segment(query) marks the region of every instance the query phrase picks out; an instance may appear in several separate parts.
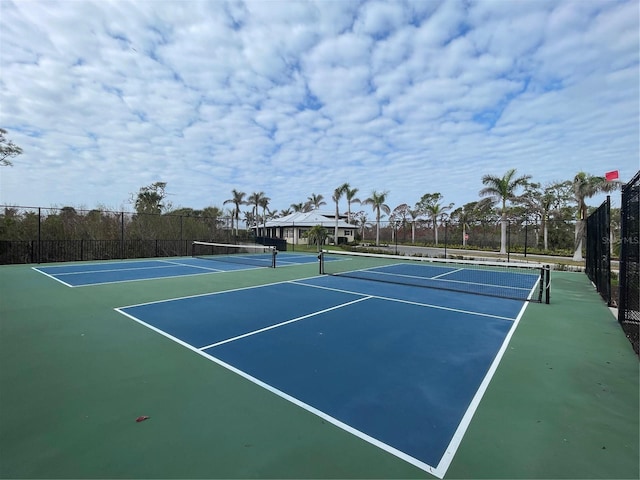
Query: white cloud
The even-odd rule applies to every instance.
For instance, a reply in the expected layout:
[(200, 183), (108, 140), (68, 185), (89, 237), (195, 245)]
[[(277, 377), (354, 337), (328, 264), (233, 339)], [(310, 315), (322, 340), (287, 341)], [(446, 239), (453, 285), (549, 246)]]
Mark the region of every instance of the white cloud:
[(303, 201), (313, 192), (329, 198), (335, 187), (347, 180), (366, 197), (374, 190), (389, 190), (389, 205), (414, 204), (424, 193), (438, 191), (457, 206), (477, 199), (482, 174), (500, 174), (513, 167), (541, 182), (572, 177), (580, 169), (596, 174), (618, 168), (626, 179), (638, 170), (639, 106), (639, 7), (636, 1), (547, 2), (542, 0), (462, 2), (386, 1), (195, 2), (118, 2), (0, 2), (0, 125), (24, 151), (11, 168), (0, 168), (0, 204), (122, 206), (137, 189), (158, 180), (167, 182), (173, 204), (198, 208), (213, 204), (221, 207), (233, 188), (246, 192), (265, 191), (275, 210)]

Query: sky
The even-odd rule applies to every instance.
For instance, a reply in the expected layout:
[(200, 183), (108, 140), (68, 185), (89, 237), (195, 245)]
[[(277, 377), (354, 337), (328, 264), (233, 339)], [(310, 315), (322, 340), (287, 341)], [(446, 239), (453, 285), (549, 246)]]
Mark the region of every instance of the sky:
[[(466, 1), (130, 1), (0, 1), (0, 126), (25, 153), (13, 159), (14, 167), (0, 167), (0, 204), (49, 207), (102, 208), (132, 211), (131, 199), (142, 187), (163, 181), (172, 207), (227, 207), (233, 188), (248, 194), (261, 191), (270, 198), (269, 209), (278, 212), (315, 194), (323, 195), (331, 212), (333, 191), (347, 181), (363, 200), (374, 191), (388, 192), (386, 204), (393, 208), (403, 203), (413, 206), (425, 193), (442, 193), (444, 203), (459, 206), (479, 199), (483, 174), (501, 176), (512, 168), (542, 184), (572, 179), (580, 170), (598, 176), (615, 169), (626, 182), (640, 169), (639, 1), (550, 1), (540, 0)], [(597, 206), (599, 196), (587, 202)]]

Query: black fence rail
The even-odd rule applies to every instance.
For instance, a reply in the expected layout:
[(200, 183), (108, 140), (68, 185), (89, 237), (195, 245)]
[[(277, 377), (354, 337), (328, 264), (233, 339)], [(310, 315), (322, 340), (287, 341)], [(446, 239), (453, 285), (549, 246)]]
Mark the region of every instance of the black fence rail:
[[(380, 244), (388, 246), (395, 244), (425, 246), (447, 249), (457, 249), (497, 251), (502, 248), (502, 225), (499, 217), (487, 221), (470, 219), (465, 222), (455, 222), (451, 220), (442, 220), (435, 226), (432, 222), (422, 219), (404, 222), (380, 221), (379, 229), (375, 221), (356, 226), (357, 230), (356, 238), (359, 243), (375, 245), (378, 235)], [(544, 222), (538, 222), (525, 218), (509, 218), (506, 223), (505, 236), (505, 249), (507, 253), (532, 254), (551, 254), (567, 256), (573, 255), (575, 228), (575, 220), (565, 220), (549, 219)]]
[(611, 271), (610, 238), (610, 198), (608, 195), (604, 203), (599, 207), (587, 218), (586, 241), (585, 272), (601, 296), (607, 303), (607, 305), (611, 305)]
[(247, 240), (247, 233), (234, 234), (229, 217), (208, 216), (201, 212), (194, 211), (187, 214), (153, 214), (118, 212), (102, 210), (78, 210), (71, 207), (57, 208), (0, 206), (0, 264), (35, 263), (177, 256), (190, 255), (190, 243), (195, 240), (215, 242), (234, 243)]
[(116, 240), (55, 240), (33, 241), (6, 241), (0, 240), (0, 264), (39, 263), (123, 259), (161, 257), (184, 256), (190, 256), (192, 240), (161, 240), (127, 240), (123, 242)]
[(631, 342), (636, 353), (639, 353), (640, 299), (640, 170), (632, 180), (623, 186), (622, 193), (621, 216), (621, 244), (619, 282), (619, 294), (618, 319), (625, 333)]

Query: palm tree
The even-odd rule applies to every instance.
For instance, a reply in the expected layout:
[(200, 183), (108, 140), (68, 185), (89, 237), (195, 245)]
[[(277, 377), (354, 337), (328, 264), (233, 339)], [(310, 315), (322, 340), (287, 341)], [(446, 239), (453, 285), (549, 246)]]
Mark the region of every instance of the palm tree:
[(422, 213), (418, 208), (414, 208), (416, 209), (409, 209), (408, 212), (411, 218), (412, 236), (412, 240), (410, 242), (415, 243), (416, 221), (418, 218)]
[(324, 244), (325, 240), (327, 236), (327, 230), (321, 225), (316, 225), (308, 230), (305, 234), (308, 240), (308, 244), (317, 244), (318, 252), (322, 251), (321, 250), (321, 245)]
[(435, 244), (438, 245), (438, 218), (442, 216), (447, 211), (451, 209), (454, 203), (452, 203), (444, 207), (440, 201), (443, 197), (441, 193), (432, 193), (434, 194), (427, 193), (422, 196), (420, 200), (416, 205), (417, 209), (421, 211), (424, 214), (428, 215), (433, 224)]
[(501, 243), (500, 254), (506, 254), (506, 248), (507, 216), (506, 202), (512, 200), (516, 197), (515, 192), (518, 187), (524, 186), (531, 177), (530, 175), (524, 175), (514, 179), (516, 169), (510, 169), (501, 177), (490, 175), (486, 175), (482, 177), (482, 183), (487, 186), (479, 192), (480, 196), (489, 197), (494, 205), (501, 202), (502, 206), (501, 213)]
[(354, 197), (358, 193), (358, 188), (351, 189), (348, 183), (343, 184), (345, 188), (344, 192), (348, 203), (347, 223), (351, 223), (351, 203), (362, 203), (359, 199)]
[(427, 206), (426, 212), (431, 218), (433, 223), (435, 244), (437, 247), (438, 243), (438, 218), (439, 218), (446, 214), (446, 212), (452, 208), (454, 204), (452, 203), (444, 207), (441, 203), (435, 203)]
[(134, 205), (137, 213), (142, 214), (160, 214), (165, 210), (170, 209), (170, 205), (163, 204), (163, 200), (167, 197), (166, 188), (167, 182), (156, 182), (151, 185), (140, 188), (139, 192), (135, 198)]
[[(528, 212), (533, 215), (535, 219), (540, 219), (540, 225), (543, 235), (543, 246), (544, 250), (548, 250), (548, 225), (549, 217), (554, 214), (558, 214), (566, 205), (570, 201), (572, 185), (571, 181), (565, 181), (548, 184), (543, 187), (538, 183), (528, 183), (522, 196), (521, 199)], [(538, 243), (539, 235), (536, 229), (536, 247)]]
[(380, 245), (379, 244), (380, 222), (381, 210), (388, 215), (391, 212), (390, 207), (384, 203), (389, 192), (387, 191), (382, 192), (378, 192), (374, 190), (369, 198), (365, 199), (361, 204), (371, 205), (373, 209), (376, 214), (376, 245)]
[(349, 187), (348, 183), (345, 183), (335, 189), (331, 199), (335, 202), (335, 217), (334, 240), (334, 245), (338, 245), (338, 233), (339, 211), (339, 201), (345, 191)]
[(285, 209), (283, 209), (278, 213), (279, 217), (284, 217), (290, 215), (292, 212), (293, 211), (289, 208)]
[(312, 193), (310, 197), (308, 197), (308, 200), (306, 204), (307, 206), (311, 207), (312, 210), (318, 210), (321, 205), (325, 205), (326, 203), (322, 194), (318, 194)]
[(231, 228), (229, 233), (229, 237), (230, 239), (233, 235), (233, 229), (235, 212), (234, 208), (231, 208), (224, 210), (223, 214), (225, 218), (225, 227), (226, 229), (227, 222), (226, 220), (227, 218), (231, 220), (231, 224), (230, 226)]
[(574, 199), (578, 206), (578, 216), (575, 228), (575, 240), (574, 244), (575, 248), (573, 258), (574, 261), (582, 261), (582, 245), (585, 232), (586, 219), (587, 215), (587, 206), (585, 202), (585, 198), (590, 198), (599, 193), (613, 191), (621, 187), (621, 183), (608, 181), (603, 177), (593, 176), (583, 172), (579, 172), (574, 178), (572, 185), (573, 189)]
[(247, 231), (250, 227), (250, 226), (254, 224), (256, 220), (254, 215), (252, 211), (245, 211), (244, 214), (244, 220), (246, 227)]
[(358, 228), (359, 233), (360, 231), (361, 241), (365, 241), (365, 230), (369, 224), (368, 220), (367, 215), (364, 211), (361, 211), (354, 213), (353, 218), (354, 226), (355, 224)]
[(250, 195), (247, 199), (246, 204), (252, 205), (253, 216), (256, 228), (256, 235), (257, 233), (257, 227), (259, 219), (259, 208), (262, 200), (265, 196), (264, 192), (260, 191), (261, 192), (255, 192)]
[(302, 203), (292, 204), (291, 203), (290, 207), (293, 211), (294, 212), (304, 212), (305, 206), (305, 204), (301, 202)]
[(267, 236), (266, 227), (267, 216), (268, 206), (270, 199), (269, 197), (264, 196), (260, 199), (259, 204), (262, 209), (263, 213), (262, 217), (263, 221), (263, 235), (261, 235), (265, 237)]
[(467, 244), (467, 230), (471, 221), (472, 221), (475, 208), (478, 202), (470, 202), (458, 208), (451, 213), (451, 217), (458, 221), (461, 226), (462, 224), (462, 244), (465, 248)]
[(233, 203), (234, 205), (231, 227), (233, 231), (233, 219), (235, 216), (236, 228), (236, 237), (238, 236), (239, 220), (240, 210), (240, 206), (245, 204), (244, 198), (246, 194), (245, 192), (241, 192), (234, 189), (232, 191), (232, 198), (224, 201), (223, 204)]

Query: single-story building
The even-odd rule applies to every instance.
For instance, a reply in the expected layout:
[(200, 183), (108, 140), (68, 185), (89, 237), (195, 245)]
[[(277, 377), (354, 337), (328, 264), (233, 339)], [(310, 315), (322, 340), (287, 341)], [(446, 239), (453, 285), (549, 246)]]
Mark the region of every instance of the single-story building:
[[(335, 217), (335, 213), (323, 212), (316, 210), (308, 212), (295, 212), (289, 215), (267, 221), (265, 226), (263, 223), (257, 226), (257, 236), (262, 236), (285, 239), (290, 244), (306, 244), (308, 243), (305, 233), (314, 226), (320, 225), (326, 228), (328, 236), (327, 242), (334, 243), (333, 240), (336, 224)], [(338, 244), (346, 243), (354, 241), (357, 227), (346, 222), (346, 215), (340, 215), (338, 218)]]

